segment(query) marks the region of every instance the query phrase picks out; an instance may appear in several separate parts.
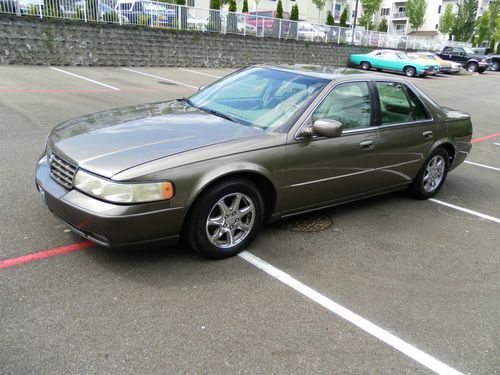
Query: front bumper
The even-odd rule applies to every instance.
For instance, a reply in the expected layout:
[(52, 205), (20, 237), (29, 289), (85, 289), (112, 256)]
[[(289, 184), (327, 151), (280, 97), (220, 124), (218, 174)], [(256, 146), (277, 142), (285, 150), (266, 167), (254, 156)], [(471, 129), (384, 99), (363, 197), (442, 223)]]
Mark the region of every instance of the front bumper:
[(51, 178), (46, 158), (44, 156), (38, 163), (36, 169), (36, 186), (50, 211), (76, 233), (100, 245), (108, 247), (125, 247), (141, 245), (154, 242), (161, 242), (167, 244), (175, 244), (179, 238), (187, 211), (187, 207), (170, 207), (170, 202), (158, 202), (130, 205), (118, 205), (104, 202), (82, 193), (75, 189), (68, 190)]

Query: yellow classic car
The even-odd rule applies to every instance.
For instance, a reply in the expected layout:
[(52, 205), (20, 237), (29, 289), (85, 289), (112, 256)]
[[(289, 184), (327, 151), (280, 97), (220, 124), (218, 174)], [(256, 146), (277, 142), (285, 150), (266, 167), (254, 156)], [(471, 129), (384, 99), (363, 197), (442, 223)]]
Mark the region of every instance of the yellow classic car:
[(418, 59), (430, 60), (434, 63), (438, 64), (440, 67), (440, 73), (445, 73), (454, 74), (459, 73), (462, 68), (462, 65), (458, 63), (452, 61), (448, 61), (441, 58), (435, 54), (431, 52), (416, 52), (407, 54)]

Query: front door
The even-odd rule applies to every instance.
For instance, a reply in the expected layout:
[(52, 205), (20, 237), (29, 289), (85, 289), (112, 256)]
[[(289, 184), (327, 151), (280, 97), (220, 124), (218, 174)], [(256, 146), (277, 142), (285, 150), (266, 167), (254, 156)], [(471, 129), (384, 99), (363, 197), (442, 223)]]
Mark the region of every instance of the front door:
[(291, 133), (287, 147), (287, 167), (285, 175), (285, 187), (283, 205), (284, 214), (310, 209), (361, 196), (372, 187), (372, 179), (374, 171), (374, 165), (371, 156), (376, 149), (379, 138), (377, 128), (371, 126), (373, 113), (369, 87), (367, 82), (352, 82), (337, 85), (325, 98), (312, 115), (310, 122), (321, 119), (330, 119), (340, 121), (343, 125), (343, 134), (336, 138), (314, 137), (309, 138), (299, 137)]

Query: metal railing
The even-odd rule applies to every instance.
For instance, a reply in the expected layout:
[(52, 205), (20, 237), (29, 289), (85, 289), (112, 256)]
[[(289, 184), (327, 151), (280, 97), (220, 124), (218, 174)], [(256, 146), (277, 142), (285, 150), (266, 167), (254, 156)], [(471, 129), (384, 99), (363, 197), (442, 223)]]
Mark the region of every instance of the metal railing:
[(441, 50), (445, 45), (462, 46), (470, 43), (453, 42), (430, 38), (393, 34), (317, 24), (303, 21), (294, 21), (261, 16), (259, 12), (239, 13), (183, 6), (167, 3), (144, 0), (0, 0), (0, 13), (11, 13), (20, 16), (28, 16), (72, 19), (91, 22), (141, 25), (147, 27), (175, 29), (259, 37), (300, 40), (323, 43), (350, 44), (380, 48), (389, 48), (423, 50)]

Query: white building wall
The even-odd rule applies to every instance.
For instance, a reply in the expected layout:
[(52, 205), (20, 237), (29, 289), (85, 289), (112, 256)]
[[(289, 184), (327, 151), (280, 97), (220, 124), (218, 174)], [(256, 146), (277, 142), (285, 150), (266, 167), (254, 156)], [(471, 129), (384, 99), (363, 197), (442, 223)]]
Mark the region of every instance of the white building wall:
[[(293, 5), (297, 4), (299, 8), (299, 19), (313, 23), (326, 23), (327, 12), (331, 11), (334, 16), (336, 24), (339, 22), (341, 13), (346, 5), (348, 6), (348, 17), (347, 22), (349, 26), (352, 21), (356, 0), (327, 0), (326, 5), (318, 18), (318, 10), (311, 0), (282, 0), (283, 8), (284, 11), (290, 13)], [(374, 15), (373, 20), (377, 26), (383, 17), (387, 19), (389, 28), (388, 33), (408, 33), (412, 31), (408, 19), (400, 9), (405, 7), (407, 0), (383, 0), (381, 7)], [(440, 19), (446, 8), (447, 4), (453, 4), (454, 13), (457, 9), (456, 3), (460, 0), (427, 0), (427, 6), (424, 24), (418, 31), (438, 31), (438, 27)], [(256, 0), (248, 0), (249, 11), (262, 10), (276, 10), (277, 4), (277, 0), (260, 0), (257, 5)], [(487, 8), (490, 0), (478, 0), (478, 18)], [(195, 7), (208, 9), (210, 0), (194, 0)], [(237, 0), (237, 11), (241, 12), (243, 4), (243, 0)], [(358, 11), (358, 19), (362, 12), (361, 2), (359, 0)], [(382, 15), (382, 9), (389, 9), (389, 15)]]

